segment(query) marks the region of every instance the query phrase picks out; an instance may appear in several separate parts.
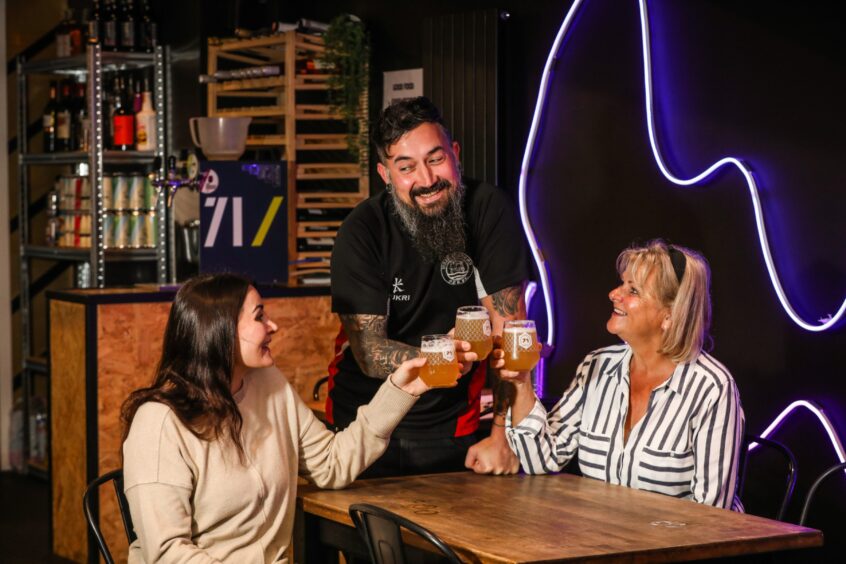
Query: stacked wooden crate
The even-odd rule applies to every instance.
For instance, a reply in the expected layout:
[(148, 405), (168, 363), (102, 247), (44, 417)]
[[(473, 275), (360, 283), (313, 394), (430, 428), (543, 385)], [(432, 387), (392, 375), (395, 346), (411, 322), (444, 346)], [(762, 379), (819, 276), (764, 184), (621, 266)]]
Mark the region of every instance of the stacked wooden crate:
[[(210, 39), (208, 46), (208, 74), (213, 77), (218, 71), (239, 70), (267, 75), (208, 83), (208, 116), (248, 116), (253, 118), (246, 146), (261, 158), (267, 158), (263, 153), (274, 150), (288, 165), (288, 231), (289, 283), (328, 283), (331, 251), (339, 226), (351, 209), (368, 197), (369, 188), (367, 144), (354, 159), (349, 151), (347, 130), (341, 116), (333, 111), (328, 102), (328, 75), (296, 71), (310, 67), (303, 62), (319, 59), (324, 47), (322, 37), (291, 31), (275, 35), (251, 39)], [(361, 133), (366, 140), (368, 96), (366, 91), (361, 99), (362, 117), (358, 124)], [(279, 74), (273, 74), (273, 66), (279, 66)]]

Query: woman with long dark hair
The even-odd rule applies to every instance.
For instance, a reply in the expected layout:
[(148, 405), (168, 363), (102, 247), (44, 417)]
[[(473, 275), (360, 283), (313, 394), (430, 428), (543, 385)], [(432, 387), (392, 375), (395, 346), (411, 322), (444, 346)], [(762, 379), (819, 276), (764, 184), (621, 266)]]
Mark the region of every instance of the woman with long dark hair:
[(292, 531), (298, 474), (322, 487), (339, 488), (351, 483), (357, 475), (382, 454), (394, 427), (428, 387), (416, 376), (425, 359), (408, 360), (386, 380), (372, 401), (359, 409), (356, 421), (341, 433), (333, 434), (318, 420), (275, 366), (268, 346), (277, 327), (264, 311), (259, 292), (245, 279), (234, 274), (203, 275), (186, 282), (176, 295), (166, 326), (162, 354), (154, 383), (131, 394), (122, 408), (125, 491), (138, 538), (129, 548), (129, 562), (286, 562)]

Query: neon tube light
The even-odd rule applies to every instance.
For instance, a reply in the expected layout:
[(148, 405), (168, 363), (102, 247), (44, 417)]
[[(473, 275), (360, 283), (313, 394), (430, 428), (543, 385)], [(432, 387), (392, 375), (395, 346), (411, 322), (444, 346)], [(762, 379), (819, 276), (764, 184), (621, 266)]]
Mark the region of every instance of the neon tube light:
[[(839, 462), (846, 462), (846, 450), (835, 428), (821, 407), (812, 401), (806, 400), (797, 400), (792, 403), (782, 411), (760, 436), (763, 438), (768, 438), (778, 430), (782, 424), (789, 416), (800, 408), (805, 408), (815, 415), (822, 425), (831, 443), (838, 458)], [(753, 442), (749, 444), (748, 451), (750, 452), (760, 445), (757, 443)]]
[[(665, 162), (660, 150), (655, 133), (653, 100), (652, 69), (647, 4), (646, 0), (639, 0), (643, 57), (645, 104), (649, 141), (657, 166), (666, 179), (680, 186), (690, 186), (703, 182), (725, 166), (737, 168), (746, 180), (753, 206), (760, 247), (772, 285), (783, 308), (794, 323), (807, 331), (820, 332), (834, 327), (846, 313), (846, 298), (834, 314), (829, 314), (819, 319), (817, 324), (804, 320), (794, 309), (783, 288), (774, 263), (767, 236), (757, 183), (751, 169), (739, 159), (732, 157), (722, 158), (697, 175), (686, 179), (674, 175)], [(538, 95), (520, 170), (518, 198), (521, 220), (539, 273), (547, 318), (547, 330), (546, 343), (553, 348), (555, 343), (554, 306), (550, 274), (545, 257), (539, 245), (528, 215), (527, 198), (527, 179), (535, 147), (540, 122), (546, 103), (550, 80), (562, 44), (584, 0), (575, 0), (561, 25), (548, 55), (541, 78)]]

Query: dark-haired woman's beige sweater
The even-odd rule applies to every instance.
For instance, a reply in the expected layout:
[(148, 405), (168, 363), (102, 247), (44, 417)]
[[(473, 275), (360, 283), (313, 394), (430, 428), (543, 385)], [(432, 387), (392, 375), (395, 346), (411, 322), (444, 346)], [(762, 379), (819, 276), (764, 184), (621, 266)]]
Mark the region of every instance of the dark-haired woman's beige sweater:
[(293, 528), (297, 473), (324, 488), (343, 488), (384, 452), (391, 432), (417, 399), (386, 380), (372, 401), (359, 409), (356, 421), (341, 433), (333, 434), (313, 414), (276, 367), (251, 371), (236, 397), (243, 420), (243, 442), (247, 457), (246, 465), (239, 462), (234, 445), (221, 441), (203, 441), (194, 436), (165, 404), (145, 403), (136, 413), (123, 449), (125, 489), (138, 539), (129, 548), (128, 562), (207, 563), (211, 562), (252, 563), (286, 562)]

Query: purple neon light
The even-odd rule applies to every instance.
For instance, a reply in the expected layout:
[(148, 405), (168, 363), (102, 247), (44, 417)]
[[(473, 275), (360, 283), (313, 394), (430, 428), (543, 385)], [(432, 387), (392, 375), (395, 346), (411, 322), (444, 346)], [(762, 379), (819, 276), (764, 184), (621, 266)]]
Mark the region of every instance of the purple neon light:
[[(846, 313), (846, 298), (834, 314), (828, 314), (820, 318), (817, 324), (807, 322), (794, 309), (784, 291), (770, 251), (757, 184), (751, 169), (736, 157), (727, 157), (719, 160), (697, 175), (686, 179), (674, 175), (664, 161), (655, 134), (653, 100), (652, 71), (647, 4), (646, 0), (639, 0), (640, 12), (646, 112), (649, 141), (657, 166), (666, 179), (680, 186), (691, 186), (704, 181), (724, 166), (734, 166), (740, 171), (746, 181), (752, 201), (760, 246), (770, 279), (781, 305), (792, 321), (805, 330), (819, 332), (832, 328)], [(554, 305), (550, 276), (545, 257), (539, 245), (528, 215), (527, 196), (527, 179), (538, 132), (540, 120), (545, 106), (552, 71), (562, 44), (584, 0), (575, 0), (564, 18), (548, 55), (541, 78), (537, 99), (520, 170), (518, 197), (521, 219), (540, 278), (547, 318), (547, 331), (546, 342), (549, 347), (554, 347), (555, 342)], [(528, 298), (527, 307), (531, 304)]]
[[(760, 436), (763, 438), (768, 438), (778, 430), (786, 419), (794, 412), (800, 408), (805, 408), (815, 415), (824, 428), (840, 462), (846, 462), (846, 451), (840, 438), (835, 428), (821, 407), (809, 400), (797, 400), (792, 403), (782, 411)], [(759, 444), (754, 442), (749, 444), (748, 451), (754, 450)]]

